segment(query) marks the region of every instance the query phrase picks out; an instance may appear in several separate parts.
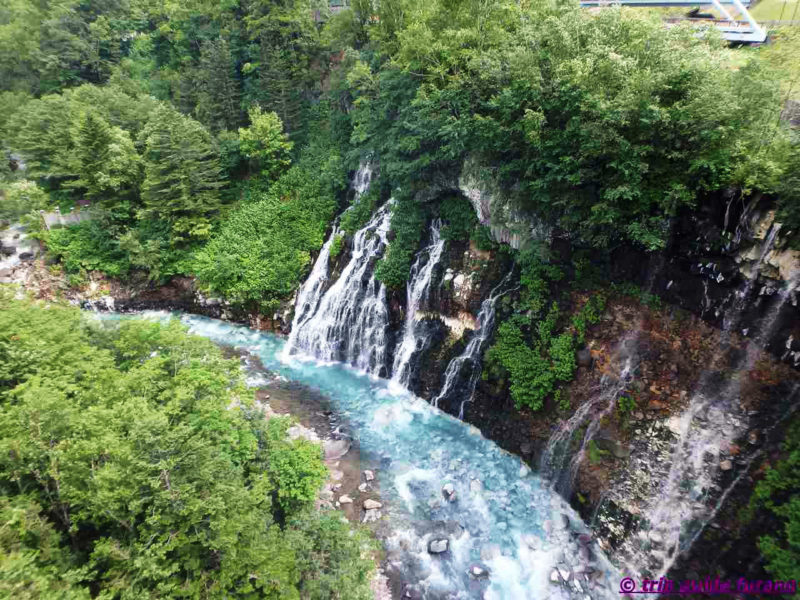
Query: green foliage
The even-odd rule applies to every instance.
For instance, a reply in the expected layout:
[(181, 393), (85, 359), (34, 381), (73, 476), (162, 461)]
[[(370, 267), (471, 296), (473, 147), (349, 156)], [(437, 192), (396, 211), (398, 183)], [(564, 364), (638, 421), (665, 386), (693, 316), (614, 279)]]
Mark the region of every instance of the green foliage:
[(15, 221), (32, 212), (48, 208), (49, 204), (47, 195), (35, 182), (27, 180), (19, 180), (0, 186), (0, 219)]
[(539, 246), (534, 246), (521, 252), (518, 259), (521, 270), (520, 280), (523, 290), (521, 297), (522, 302), (535, 314), (539, 314), (544, 309), (548, 297), (551, 283), (559, 281), (563, 278), (564, 274), (561, 268), (549, 261), (547, 248)]
[(142, 186), (142, 207), (138, 218), (147, 219), (164, 219), (170, 224), (172, 240), (177, 243), (209, 237), (211, 229), (211, 220), (221, 208), (220, 189), (225, 183), (218, 155), (212, 144), (210, 135), (199, 123), (165, 106), (160, 106), (140, 135), (144, 148), (143, 156), (145, 177)]
[(636, 407), (636, 401), (631, 397), (627, 395), (620, 395), (617, 400), (617, 412), (625, 419)]
[(478, 225), (473, 231), (471, 238), (478, 250), (487, 251), (495, 249), (496, 245), (492, 239), (489, 227), (482, 225)]
[(477, 224), (477, 217), (471, 205), (467, 199), (462, 196), (451, 195), (443, 199), (439, 206), (439, 215), (445, 223), (441, 230), (442, 238), (449, 241), (463, 241), (469, 239), (470, 235)]
[(384, 256), (377, 264), (375, 271), (375, 277), (392, 289), (399, 289), (404, 286), (408, 278), (414, 256), (419, 247), (426, 218), (423, 208), (417, 204), (407, 201), (399, 201), (392, 206), (391, 231), (393, 236)]
[(246, 156), (254, 160), (263, 175), (271, 180), (275, 179), (290, 166), (291, 162), (290, 154), (293, 144), (283, 132), (283, 125), (279, 116), (274, 112), (263, 113), (259, 106), (253, 106), (248, 113), (251, 123), (250, 127), (239, 130), (240, 150)]
[(557, 386), (562, 382), (571, 381), (576, 367), (574, 338), (571, 333), (565, 332), (558, 335), (553, 335), (559, 315), (558, 305), (553, 303), (546, 317), (540, 321), (531, 336), (533, 344), (530, 344), (524, 331), (530, 329), (530, 320), (517, 314), (499, 326), (494, 344), (488, 350), (486, 356), (490, 369), (506, 371), (509, 375), (511, 396), (517, 408), (525, 407), (535, 411), (542, 408), (547, 397), (553, 395), (559, 402), (560, 396)]
[(344, 235), (337, 235), (334, 239), (331, 245), (329, 255), (331, 259), (336, 259), (340, 254), (344, 246)]
[(127, 275), (131, 267), (130, 259), (127, 253), (122, 250), (114, 238), (110, 236), (107, 228), (99, 221), (89, 220), (69, 227), (57, 228), (45, 233), (43, 239), (51, 256), (61, 261), (67, 273), (80, 273), (86, 271), (98, 270), (113, 276), (120, 277)]
[(118, 127), (109, 125), (103, 117), (88, 110), (78, 118), (78, 125), (74, 133), (75, 151), (73, 155), (74, 166), (71, 170), (77, 175), (78, 179), (68, 182), (68, 187), (80, 189), (85, 197), (110, 210), (129, 212), (119, 205), (137, 190), (141, 180), (141, 159), (128, 132)]
[(582, 308), (572, 317), (572, 324), (577, 334), (577, 342), (582, 346), (585, 342), (586, 329), (588, 325), (595, 324), (599, 321), (605, 308), (606, 302), (606, 295), (602, 292), (595, 292), (589, 298)]
[(750, 511), (760, 508), (766, 509), (776, 518), (779, 525), (758, 539), (758, 547), (766, 560), (766, 571), (776, 579), (787, 580), (800, 578), (800, 543), (797, 533), (800, 528), (800, 426), (795, 422), (788, 430), (783, 446), (783, 457), (771, 467), (767, 469), (763, 479), (757, 483), (750, 501)]
[(587, 448), (588, 452), (589, 459), (591, 464), (596, 464), (602, 461), (602, 459), (610, 454), (607, 450), (600, 449), (595, 440), (590, 440)]
[(623, 296), (628, 296), (635, 299), (645, 305), (653, 309), (661, 308), (662, 303), (660, 297), (645, 290), (639, 286), (631, 282), (624, 282), (622, 283), (611, 283), (609, 287), (611, 291)]
[(235, 302), (262, 307), (273, 311), (279, 301), (289, 296), (305, 274), (309, 266), (311, 252), (319, 251), (336, 204), (333, 195), (324, 188), (321, 182), (296, 165), (282, 177), (265, 193), (258, 193), (254, 199), (232, 212), (219, 231), (197, 254), (195, 269), (200, 284), (214, 293), (220, 293)]
[(336, 519), (307, 512), (326, 474), (318, 445), (286, 439), (286, 420), (265, 421), (245, 386), (237, 360), (227, 360), (210, 341), (188, 335), (177, 320), (165, 325), (144, 321), (130, 321), (108, 327), (88, 320), (75, 308), (14, 299), (14, 292), (0, 287), (0, 508), (0, 591), (15, 598), (263, 598), (328, 598), (333, 590), (347, 598), (367, 598), (371, 561), (362, 554), (368, 539)]
[(346, 234), (352, 236), (357, 231), (366, 225), (375, 209), (378, 198), (378, 185), (373, 185), (366, 193), (354, 199), (354, 203), (342, 215), (340, 221), (340, 227)]

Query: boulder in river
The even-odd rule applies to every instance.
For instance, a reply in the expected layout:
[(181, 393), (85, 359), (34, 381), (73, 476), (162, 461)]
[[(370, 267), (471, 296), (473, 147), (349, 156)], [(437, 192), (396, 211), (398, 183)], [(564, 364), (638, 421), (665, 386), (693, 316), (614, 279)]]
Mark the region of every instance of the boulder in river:
[(481, 565), (477, 564), (472, 564), (469, 569), (468, 572), (470, 576), (475, 579), (487, 579), (490, 575), (490, 571), (486, 568)]
[(440, 554), (448, 551), (449, 545), (449, 540), (445, 538), (432, 539), (428, 544), (428, 552), (431, 554)]
[(443, 486), (442, 491), (444, 498), (449, 502), (454, 501), (456, 493), (454, 485), (452, 483), (448, 483)]
[(364, 475), (365, 481), (369, 482), (374, 480), (374, 475), (373, 471), (369, 470), (365, 470), (363, 473)]

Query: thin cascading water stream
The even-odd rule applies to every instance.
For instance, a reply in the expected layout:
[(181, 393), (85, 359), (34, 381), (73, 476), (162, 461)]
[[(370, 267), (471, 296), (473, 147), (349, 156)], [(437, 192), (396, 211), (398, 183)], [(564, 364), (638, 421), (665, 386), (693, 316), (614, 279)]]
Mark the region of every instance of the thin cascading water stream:
[(420, 338), (417, 315), (428, 298), (432, 276), (435, 268), (440, 262), (446, 241), (440, 235), (441, 222), (437, 220), (430, 225), (431, 244), (418, 253), (415, 261), (411, 269), (406, 291), (406, 312), (402, 337), (395, 354), (392, 370), (392, 381), (400, 385), (404, 388), (408, 388), (411, 376), (414, 370), (413, 360), (415, 356), (425, 345), (425, 340)]
[(295, 306), (294, 323), (286, 346), (290, 348), (296, 346), (298, 333), (304, 325), (315, 313), (322, 297), (325, 285), (329, 278), (329, 267), (331, 247), (339, 233), (338, 222), (333, 225), (331, 233), (321, 249), (310, 274), (299, 290)]
[[(613, 377), (603, 376), (599, 389), (588, 402), (581, 405), (570, 418), (563, 422), (549, 438), (540, 460), (540, 472), (548, 481), (568, 499), (579, 468), (587, 453), (587, 448), (598, 432), (604, 419), (616, 408), (619, 397), (630, 383), (638, 365), (633, 366), (637, 361), (638, 352), (637, 347), (644, 323), (644, 318), (640, 317), (635, 327), (624, 339), (620, 341), (614, 354), (620, 364), (617, 375)], [(666, 258), (664, 252), (651, 255), (645, 290), (645, 294), (651, 294), (655, 286), (658, 274), (663, 271)], [(565, 469), (571, 443), (579, 429), (583, 427), (591, 417), (578, 451), (569, 462), (569, 468)], [(670, 228), (675, 225), (671, 221)]]
[(390, 201), (375, 213), (369, 223), (353, 236), (351, 258), (334, 284), (329, 287), (317, 304), (316, 309), (305, 314), (302, 321), (295, 319), (292, 335), (286, 351), (290, 354), (302, 353), (321, 360), (344, 362), (373, 375), (381, 375), (386, 373), (387, 332), (389, 325), (389, 318), (386, 287), (376, 280), (372, 272), (373, 265), (382, 255), (388, 244), (387, 236), (391, 220)]
[(622, 563), (633, 572), (658, 578), (667, 574), (679, 556), (688, 550), (719, 509), (719, 501), (728, 495), (717, 486), (723, 460), (731, 443), (746, 431), (749, 419), (740, 401), (743, 380), (753, 368), (760, 353), (758, 346), (770, 337), (775, 328), (782, 305), (788, 301), (794, 286), (792, 282), (782, 291), (773, 307), (760, 321), (752, 339), (745, 341), (744, 357), (724, 384), (720, 385), (718, 371), (729, 350), (732, 333), (738, 330), (750, 296), (764, 263), (776, 240), (779, 225), (775, 225), (768, 233), (749, 278), (737, 293), (729, 313), (723, 319), (721, 348), (701, 376), (687, 408), (671, 429), (677, 430), (669, 462), (669, 468), (656, 493), (644, 509), (641, 516), (644, 527), (634, 536), (630, 536), (617, 552)]
[(505, 289), (514, 271), (513, 267), (483, 302), (477, 318), (479, 325), (463, 352), (449, 362), (444, 375), (445, 381), (438, 395), (432, 400), (432, 404), (438, 408), (440, 401), (453, 393), (456, 389), (465, 369), (470, 369), (466, 385), (462, 393), (462, 400), (459, 410), (459, 419), (463, 419), (464, 406), (472, 400), (480, 373), (482, 351), (486, 341), (491, 335), (494, 325), (496, 304), (500, 297), (516, 288)]
[(578, 452), (574, 455), (566, 472), (562, 474), (561, 480), (556, 487), (563, 497), (569, 498), (580, 466), (586, 457), (589, 444), (593, 441), (605, 418), (617, 408), (620, 396), (631, 382), (634, 369), (631, 365), (632, 359), (628, 356), (617, 381), (607, 387), (599, 403), (601, 407), (605, 400), (605, 405), (600, 413), (593, 418), (589, 424)]

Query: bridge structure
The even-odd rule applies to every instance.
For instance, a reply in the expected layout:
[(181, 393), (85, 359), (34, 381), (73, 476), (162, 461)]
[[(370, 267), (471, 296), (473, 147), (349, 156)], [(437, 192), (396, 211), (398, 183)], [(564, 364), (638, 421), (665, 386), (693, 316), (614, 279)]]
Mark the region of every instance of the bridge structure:
[[(733, 42), (746, 43), (761, 43), (766, 41), (767, 33), (755, 20), (747, 10), (752, 0), (581, 0), (580, 5), (584, 7), (598, 7), (614, 5), (637, 7), (686, 7), (690, 12), (686, 17), (678, 18), (668, 18), (667, 22), (672, 23), (688, 21), (701, 26), (717, 28), (725, 39)], [(716, 8), (718, 15), (708, 14), (700, 14), (698, 8), (703, 6)]]

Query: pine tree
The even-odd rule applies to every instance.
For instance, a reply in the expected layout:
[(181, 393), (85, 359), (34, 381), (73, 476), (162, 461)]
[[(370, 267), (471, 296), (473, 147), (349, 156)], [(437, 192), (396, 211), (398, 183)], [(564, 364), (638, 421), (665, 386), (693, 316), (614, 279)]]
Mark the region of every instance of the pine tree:
[(234, 131), (242, 122), (241, 98), (240, 84), (236, 76), (236, 70), (228, 42), (222, 38), (204, 42), (202, 48), (199, 69), (199, 88), (196, 112), (199, 119), (214, 133), (224, 130)]
[(73, 171), (79, 176), (77, 180), (69, 182), (65, 187), (82, 190), (85, 197), (110, 209), (118, 207), (126, 192), (135, 192), (139, 179), (141, 160), (128, 133), (117, 127), (112, 127), (100, 115), (88, 110), (79, 119), (78, 125), (74, 133)]
[(210, 232), (210, 218), (219, 210), (221, 203), (219, 191), (225, 184), (224, 176), (209, 133), (200, 123), (166, 106), (161, 106), (142, 132), (144, 146), (145, 178), (142, 188), (143, 207), (139, 216), (143, 219), (164, 219), (170, 223), (173, 244), (207, 236)]
[(277, 113), (290, 137), (295, 137), (300, 126), (303, 98), (303, 92), (306, 87), (302, 77), (302, 70), (297, 61), (300, 57), (290, 50), (271, 46), (262, 41), (261, 63), (259, 71), (260, 103), (266, 110)]

